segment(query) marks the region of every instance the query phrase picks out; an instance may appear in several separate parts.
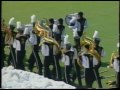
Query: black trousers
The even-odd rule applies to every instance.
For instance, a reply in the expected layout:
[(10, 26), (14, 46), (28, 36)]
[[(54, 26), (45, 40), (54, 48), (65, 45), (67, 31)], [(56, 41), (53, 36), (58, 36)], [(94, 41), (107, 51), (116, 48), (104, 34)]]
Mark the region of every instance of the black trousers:
[(16, 56), (17, 54), (17, 67), (16, 68), (18, 69), (25, 70), (24, 64), (24, 60), (23, 62), (25, 55), (26, 51), (24, 50), (20, 50), (22, 51), (17, 51)]
[(85, 68), (85, 81), (87, 88), (92, 88), (93, 83), (95, 80), (95, 74), (92, 68)]
[[(58, 58), (60, 57), (56, 56), (55, 56), (51, 54), (52, 55), (46, 56), (44, 58), (44, 76), (49, 78), (52, 79), (57, 80), (61, 80), (62, 77), (61, 72), (61, 68), (59, 64), (59, 59)], [(53, 65), (53, 69), (51, 71), (49, 67), (51, 65), (52, 65)]]
[(54, 61), (53, 65), (54, 63), (53, 67), (54, 65), (53, 70), (53, 75), (55, 78), (55, 80), (62, 80), (62, 76), (61, 69), (59, 62), (59, 56), (58, 55), (54, 55), (54, 57), (53, 61), (54, 59), (53, 63)]
[[(58, 79), (58, 65), (57, 67), (58, 62), (56, 58), (53, 54), (50, 53), (50, 55), (45, 57), (44, 64), (44, 72), (46, 73), (44, 73), (46, 77), (56, 80)], [(51, 65), (53, 66), (53, 69), (52, 70), (48, 67)], [(47, 73), (48, 72), (50, 73)]]
[(61, 43), (61, 34), (58, 34), (54, 33), (54, 38), (60, 45)]
[(83, 34), (83, 30), (79, 30), (81, 31), (77, 31), (77, 32), (80, 38)]
[(5, 57), (4, 59), (5, 55), (4, 48), (2, 46), (1, 55), (1, 67), (2, 69), (5, 65), (4, 64)]
[(95, 70), (97, 81), (99, 88), (102, 88), (103, 87), (102, 84), (99, 72), (99, 68), (95, 69)]
[(77, 59), (74, 60), (74, 65), (75, 71), (73, 75), (73, 80), (74, 82), (77, 77), (79, 85), (81, 88), (82, 86), (81, 76), (80, 67), (77, 62)]
[(44, 59), (44, 76), (50, 79), (52, 79), (52, 75), (50, 74), (52, 74), (50, 68), (49, 67), (51, 63), (50, 56), (45, 56)]
[(8, 57), (8, 61), (7, 62), (8, 66), (12, 64), (14, 67), (15, 69), (17, 65), (16, 56), (15, 50), (11, 45), (10, 47), (10, 52)]
[(101, 66), (101, 62), (99, 62), (95, 67), (96, 78), (99, 89), (100, 88), (104, 87), (102, 85), (101, 78), (99, 73), (99, 69)]
[(116, 72), (116, 87), (119, 88), (119, 82), (120, 72)]
[(64, 73), (65, 82), (69, 84), (72, 84), (71, 80), (69, 79), (71, 79), (70, 75), (72, 68), (72, 66), (70, 64), (69, 66), (65, 66), (65, 75)]
[(41, 76), (42, 74), (42, 69), (43, 65), (39, 56), (39, 53), (37, 49), (36, 51), (36, 45), (33, 49), (28, 61), (29, 62), (29, 66), (28, 66), (30, 71), (32, 72), (32, 71), (34, 67), (34, 66), (35, 61), (37, 66), (38, 72)]
[(74, 37), (75, 46), (77, 46), (76, 50), (77, 48), (77, 52), (79, 52), (81, 49), (80, 42), (80, 38)]

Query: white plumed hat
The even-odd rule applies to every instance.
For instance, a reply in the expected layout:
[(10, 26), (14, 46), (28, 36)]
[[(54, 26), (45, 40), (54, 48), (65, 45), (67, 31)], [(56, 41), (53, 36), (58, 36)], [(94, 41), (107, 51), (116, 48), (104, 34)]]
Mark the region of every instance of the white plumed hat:
[(27, 24), (26, 23), (25, 28), (29, 28), (27, 29), (31, 31), (33, 30), (33, 25), (31, 24)]
[(95, 30), (94, 34), (93, 35), (94, 40), (96, 38), (98, 38), (98, 31)]
[(24, 30), (24, 35), (29, 34), (30, 34), (29, 31), (28, 27), (27, 29), (26, 27)]
[(31, 23), (34, 23), (36, 20), (36, 15), (32, 15), (31, 18)]
[(120, 46), (119, 45), (119, 41), (117, 44), (118, 49)]
[(68, 39), (69, 35), (66, 34), (64, 37), (64, 44), (68, 44), (69, 43)]
[(71, 47), (70, 51), (74, 51), (74, 49), (75, 48)]
[(11, 25), (15, 26), (15, 18), (14, 17), (10, 18), (10, 19), (8, 24)]
[(17, 21), (17, 27), (15, 28), (20, 29), (22, 28), (22, 25), (20, 21)]
[(58, 20), (54, 20), (54, 24), (58, 25), (56, 24), (58, 24)]

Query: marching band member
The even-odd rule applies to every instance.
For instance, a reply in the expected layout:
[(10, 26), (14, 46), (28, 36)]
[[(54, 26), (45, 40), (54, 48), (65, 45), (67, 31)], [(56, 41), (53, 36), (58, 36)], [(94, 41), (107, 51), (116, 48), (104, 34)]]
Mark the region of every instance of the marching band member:
[[(54, 47), (54, 43), (49, 41), (46, 41), (44, 38), (43, 36), (41, 41), (43, 41), (43, 43), (41, 45), (41, 50), (42, 54), (44, 57), (44, 76), (50, 78), (50, 79), (54, 79), (54, 80), (58, 79), (59, 75), (58, 75), (60, 71), (59, 65), (58, 67), (57, 65), (59, 64), (59, 60), (57, 61), (56, 55), (57, 55), (56, 51)], [(52, 65), (53, 67), (52, 71), (49, 66)]]
[[(2, 32), (1, 39), (1, 57), (2, 55), (1, 64), (1, 68), (5, 66), (4, 64), (5, 54), (5, 49), (4, 51), (5, 45), (5, 33), (3, 29), (2, 31), (1, 34)], [(4, 28), (5, 24), (5, 20), (3, 19), (2, 19), (2, 24), (1, 22), (2, 25), (0, 26)]]
[(66, 35), (64, 39), (65, 49), (64, 54), (62, 56), (62, 62), (64, 63), (65, 67), (65, 72), (64, 79), (65, 77), (65, 82), (69, 84), (72, 84), (71, 80), (69, 79), (71, 79), (70, 75), (73, 65), (73, 58), (74, 52), (75, 51), (71, 50), (71, 45), (68, 41), (68, 35)]
[(60, 58), (61, 54), (61, 50), (60, 52), (56, 45), (53, 44), (53, 60), (55, 61), (52, 61), (53, 65), (53, 71), (52, 69), (53, 77), (55, 80), (62, 80), (62, 77), (60, 63), (59, 63), (61, 56)]
[(89, 47), (91, 47), (87, 44), (86, 46), (85, 44), (86, 52), (81, 56), (82, 58), (82, 66), (83, 66), (85, 70), (84, 74), (85, 72), (85, 81), (87, 88), (92, 88), (92, 85), (94, 81), (96, 78), (96, 74), (94, 69), (97, 64), (98, 64), (98, 60), (89, 52)]
[(14, 44), (14, 47), (16, 47), (16, 55), (17, 65), (17, 69), (25, 70), (24, 63), (24, 59), (26, 51), (25, 49), (25, 45), (27, 38), (24, 34), (23, 36), (24, 28), (19, 20), (17, 23), (17, 28), (18, 32), (16, 36), (16, 40)]
[(54, 20), (53, 28), (52, 32), (53, 30), (53, 35), (55, 40), (60, 44), (60, 34), (59, 36), (60, 32), (58, 29), (58, 20)]
[(120, 60), (119, 51), (120, 45), (119, 47), (119, 42), (117, 43), (118, 51), (113, 53), (112, 54), (110, 62), (110, 66), (107, 66), (107, 68), (111, 68), (110, 67), (114, 69), (116, 73), (116, 87), (119, 88), (119, 82), (120, 68)]
[[(120, 71), (120, 55), (118, 54), (117, 58), (116, 59), (118, 60), (115, 61), (114, 59), (114, 68), (116, 72), (116, 87), (119, 88), (119, 83)], [(118, 44), (117, 42), (117, 47), (120, 48), (119, 42)], [(119, 53), (119, 49), (118, 48), (118, 53)]]
[(63, 37), (64, 33), (65, 26), (63, 24), (63, 20), (64, 19), (60, 18), (59, 19), (54, 21), (53, 27), (53, 31), (55, 40), (60, 44), (58, 45), (61, 45), (61, 41)]
[(80, 38), (77, 32), (77, 28), (75, 28), (74, 30), (73, 28), (73, 32), (74, 42), (78, 53), (80, 50)]
[(119, 71), (120, 66), (119, 68), (120, 63), (119, 59), (120, 61), (120, 56), (119, 56), (115, 58), (113, 64), (113, 68), (115, 69), (116, 73), (116, 87), (119, 88), (119, 79), (120, 75), (119, 77), (120, 73), (120, 69)]
[[(63, 19), (61, 18), (59, 19), (54, 21), (53, 28), (54, 39), (57, 41), (60, 46), (61, 46), (61, 41), (63, 37), (64, 28), (65, 28), (63, 25)], [(54, 49), (56, 46), (54, 44), (53, 48), (54, 50), (52, 51), (54, 52), (58, 51), (58, 53), (54, 53), (54, 59), (55, 63), (54, 63), (56, 68), (54, 68), (55, 70), (52, 71), (55, 71), (56, 70), (57, 78), (57, 79), (61, 80), (62, 79), (61, 74), (61, 69), (59, 63), (59, 59), (60, 61), (61, 56), (59, 52), (56, 48), (56, 50)], [(59, 77), (59, 78), (58, 79), (58, 77)]]
[[(95, 44), (95, 49), (98, 53), (100, 56), (100, 57), (104, 57), (105, 55), (105, 53), (104, 48), (99, 45), (101, 40), (100, 39), (98, 36), (98, 31), (95, 31), (93, 37)], [(99, 88), (103, 88), (102, 87), (101, 79), (99, 73), (99, 69), (101, 65), (101, 59), (99, 63), (96, 67), (95, 70), (97, 75)]]
[[(35, 61), (38, 69), (38, 74), (42, 75), (42, 65), (43, 67), (39, 54), (39, 47), (38, 49), (39, 45), (38, 45), (40, 41), (41, 40), (37, 38), (40, 38), (36, 36), (38, 35), (36, 35), (34, 29), (35, 25), (35, 21), (36, 17), (37, 16), (33, 15), (31, 17), (32, 28), (30, 29), (32, 29), (30, 33), (30, 37), (28, 39), (29, 44), (32, 46), (32, 53), (30, 55), (28, 62), (29, 62), (29, 66), (28, 66), (30, 71), (32, 72), (32, 71), (34, 67), (34, 65)], [(27, 29), (26, 27), (26, 35), (27, 33), (28, 27)], [(25, 34), (25, 33), (24, 32), (24, 34)]]
[(70, 26), (69, 27), (73, 29), (77, 28), (77, 30), (79, 37), (81, 37), (85, 29), (88, 27), (87, 20), (84, 16), (83, 18), (83, 12), (79, 12), (77, 13), (71, 14), (68, 16), (72, 16), (70, 22), (69, 20)]
[(73, 33), (74, 41), (77, 46), (77, 50), (79, 53), (80, 49), (80, 37), (78, 33), (79, 30), (80, 32), (80, 28), (81, 26), (77, 19), (78, 18), (78, 14), (76, 12), (73, 16), (72, 14), (72, 19), (68, 22), (70, 22), (70, 26), (67, 26), (73, 30)]
[[(49, 64), (53, 66), (53, 69), (51, 71), (51, 78), (55, 80), (59, 78), (58, 77), (57, 74), (58, 76), (58, 65), (57, 67), (58, 63), (59, 62), (55, 62), (57, 61), (55, 57), (53, 56), (55, 55), (54, 51), (55, 49), (54, 48), (54, 44), (52, 43), (48, 43), (50, 44), (47, 44), (49, 48), (49, 59), (50, 63)], [(56, 77), (56, 76), (57, 76), (57, 77)]]
[(50, 47), (49, 49), (50, 43), (46, 42), (44, 42), (41, 47), (41, 51), (43, 56), (44, 56), (44, 76), (51, 79), (52, 78), (51, 73), (49, 66), (51, 65), (51, 61), (50, 54), (51, 53), (53, 52), (50, 52)]
[[(53, 29), (52, 28), (53, 34), (54, 39), (58, 42), (59, 46), (61, 41), (61, 37), (60, 32), (61, 34), (60, 29), (60, 24), (59, 26), (59, 30), (58, 27), (58, 22), (61, 23), (63, 22), (61, 21), (59, 22), (58, 20), (54, 20)], [(53, 55), (56, 56), (52, 59), (54, 60), (53, 63), (55, 67), (53, 69), (53, 73), (55, 77), (56, 75), (55, 74), (57, 74), (57, 80), (59, 75), (60, 78), (61, 76), (62, 75), (57, 73), (59, 72), (60, 74), (60, 67), (59, 62), (58, 62), (60, 58), (59, 55)], [(54, 53), (54, 50), (53, 51)], [(58, 59), (58, 60), (57, 61), (57, 59)], [(56, 73), (55, 72), (56, 70)]]
[(53, 28), (54, 20), (55, 19), (51, 18), (49, 20), (49, 27), (51, 31), (49, 32), (53, 35), (51, 35), (53, 39), (54, 37), (53, 32)]
[[(57, 76), (56, 74), (57, 77), (57, 80), (62, 80), (61, 68), (59, 62), (61, 58), (61, 51), (59, 51), (57, 47), (54, 45), (53, 48), (54, 57), (55, 63), (56, 68), (55, 68)], [(60, 46), (61, 48), (62, 43), (61, 45), (61, 41), (63, 41), (64, 32), (64, 28), (65, 28), (63, 24), (63, 20), (61, 17), (59, 20), (58, 18), (58, 23), (57, 28), (58, 26), (57, 30), (58, 28), (59, 33), (56, 33), (55, 38), (56, 36), (56, 40)]]
[[(5, 46), (4, 40), (4, 36), (2, 36), (1, 39), (1, 57), (2, 55), (1, 64), (1, 68), (5, 66), (4, 64), (5, 54), (4, 48)], [(2, 34), (3, 35), (3, 31)]]
[(80, 24), (80, 30), (78, 30), (78, 35), (81, 37), (83, 34), (84, 30), (88, 27), (87, 20), (83, 15), (83, 12), (79, 12), (78, 15), (78, 19), (77, 20)]
[(58, 30), (58, 26), (57, 28), (58, 22), (58, 20), (54, 20), (53, 29), (52, 30), (54, 35), (58, 33), (59, 33)]
[[(77, 45), (74, 45), (73, 47), (74, 53), (73, 62), (74, 60), (73, 64), (74, 62), (75, 73), (74, 71), (73, 78), (73, 82), (77, 77), (78, 81), (79, 87), (83, 87), (82, 86), (81, 73), (81, 71), (80, 73), (81, 68), (78, 63), (79, 56), (77, 50)], [(80, 53), (80, 52), (79, 51), (79, 53)]]
[(7, 44), (9, 44), (10, 51), (8, 59), (8, 67), (10, 65), (10, 61), (14, 67), (15, 69), (17, 64), (16, 59), (15, 48), (13, 46), (14, 40), (15, 42), (16, 32), (14, 31), (15, 27), (16, 24), (15, 23), (15, 18), (13, 16), (11, 19), (10, 17), (9, 24), (9, 29), (12, 35), (11, 39), (12, 38)]
[[(74, 41), (76, 42), (79, 52), (81, 48), (80, 45), (80, 39), (83, 34), (83, 33), (85, 30), (86, 27), (87, 29), (87, 22), (86, 18), (83, 17), (83, 12), (79, 12), (79, 13), (72, 14), (71, 17), (72, 15), (70, 22), (69, 20), (70, 24), (69, 28), (72, 28), (73, 32), (73, 35), (75, 33), (79, 34), (76, 36), (78, 37), (74, 36)], [(75, 31), (74, 32), (74, 30), (75, 30)]]
[(61, 41), (57, 43), (60, 43), (58, 44), (62, 46), (60, 47), (62, 47), (64, 40), (63, 42), (64, 38), (65, 30), (65, 26), (63, 24), (63, 20), (64, 19), (60, 18), (58, 20), (58, 29), (60, 33), (59, 34), (59, 41)]

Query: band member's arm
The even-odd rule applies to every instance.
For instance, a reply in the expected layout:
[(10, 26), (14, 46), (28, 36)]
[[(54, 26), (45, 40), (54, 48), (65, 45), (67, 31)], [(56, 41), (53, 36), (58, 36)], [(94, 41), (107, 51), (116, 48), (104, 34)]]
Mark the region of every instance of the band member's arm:
[(77, 54), (78, 56), (76, 48), (72, 48), (74, 49), (74, 53), (73, 60), (77, 59), (78, 58)]
[(37, 41), (36, 39), (38, 38), (33, 34), (30, 34), (29, 43), (32, 45), (37, 44), (36, 40)]
[(65, 60), (65, 54), (63, 54), (62, 57), (61, 62), (63, 62), (64, 64)]
[(65, 31), (65, 27), (62, 32), (61, 37), (62, 41), (64, 41)]
[(21, 45), (19, 40), (17, 40), (15, 41), (16, 45), (16, 50), (19, 51), (21, 50)]
[(30, 37), (30, 33), (27, 28), (26, 30), (25, 28), (23, 35), (25, 35), (28, 40)]
[(49, 47), (47, 45), (43, 44), (42, 43), (41, 50), (43, 56), (48, 56), (49, 52)]
[(100, 64), (98, 60), (94, 57), (93, 58), (93, 67), (98, 68), (99, 68), (99, 64)]
[(53, 24), (53, 32), (57, 32), (58, 27), (57, 26), (56, 24)]
[(84, 27), (85, 30), (88, 26), (87, 20), (85, 20)]
[(15, 48), (15, 50), (17, 45), (16, 38), (13, 42), (13, 48)]
[(115, 58), (113, 63), (112, 66), (116, 72), (120, 72), (119, 67), (119, 61)]
[(80, 23), (76, 21), (72, 22), (74, 23), (71, 23), (70, 27), (69, 25), (68, 27), (73, 30), (75, 29), (79, 30), (81, 27)]
[(69, 65), (70, 64), (69, 59), (69, 57), (67, 55), (63, 54), (62, 59), (61, 61), (65, 64), (63, 65)]
[(104, 57), (106, 54), (103, 48), (101, 52), (101, 57)]
[(85, 68), (89, 68), (89, 62), (87, 57), (83, 55), (81, 56), (82, 60), (82, 66)]

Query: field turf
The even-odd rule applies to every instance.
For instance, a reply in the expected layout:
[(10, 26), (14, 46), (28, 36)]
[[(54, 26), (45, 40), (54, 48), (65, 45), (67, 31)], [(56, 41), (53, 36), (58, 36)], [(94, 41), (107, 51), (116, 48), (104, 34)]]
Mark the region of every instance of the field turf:
[[(94, 31), (97, 30), (99, 31), (99, 36), (101, 39), (101, 44), (99, 45), (103, 46), (106, 52), (106, 56), (102, 58), (102, 67), (100, 68), (100, 72), (108, 69), (105, 67), (107, 66), (110, 59), (111, 55), (112, 52), (117, 50), (117, 49), (116, 45), (119, 40), (119, 36), (118, 38), (119, 32), (119, 2), (117, 1), (2, 1), (2, 18), (4, 18), (7, 25), (8, 23), (8, 22), (11, 17), (15, 17), (16, 22), (17, 21), (21, 21), (24, 24), (30, 23), (30, 19), (31, 15), (35, 14), (36, 15), (38, 20), (40, 20), (43, 18), (54, 18), (56, 19), (61, 18), (65, 18), (66, 15), (71, 13), (75, 13), (81, 11), (85, 12), (84, 13), (84, 15), (87, 19), (88, 24), (88, 28), (86, 30), (88, 36), (92, 38)], [(69, 34), (70, 38), (69, 39), (73, 45), (73, 41), (72, 30), (70, 30), (64, 22), (66, 33)], [(111, 88), (105, 83), (110, 80), (115, 80), (115, 77), (111, 77), (113, 78), (102, 79), (102, 83), (104, 88)], [(115, 74), (115, 73), (113, 69), (109, 69), (109, 71), (102, 74), (100, 75), (105, 76), (110, 76)], [(27, 49), (27, 53), (26, 58), (28, 59), (29, 56), (31, 52), (30, 46), (28, 46)], [(9, 50), (8, 48), (5, 48), (5, 52), (8, 56)], [(94, 88), (98, 87), (96, 81), (93, 86)], [(84, 84), (84, 79), (83, 82)]]

